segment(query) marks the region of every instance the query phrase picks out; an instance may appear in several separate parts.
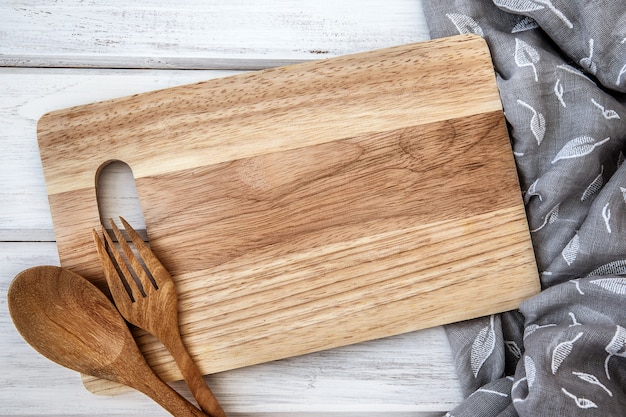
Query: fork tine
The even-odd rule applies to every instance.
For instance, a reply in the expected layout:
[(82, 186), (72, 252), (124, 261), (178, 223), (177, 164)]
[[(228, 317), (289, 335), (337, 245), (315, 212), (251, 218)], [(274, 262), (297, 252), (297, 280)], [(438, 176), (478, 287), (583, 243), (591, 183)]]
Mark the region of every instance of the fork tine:
[(120, 246), (132, 268), (136, 276), (139, 280), (138, 286), (141, 286), (142, 295), (145, 296), (150, 287), (154, 287), (153, 283), (140, 263), (137, 257), (121, 232), (117, 227), (112, 219), (110, 219), (111, 226)]
[[(104, 242), (95, 229), (92, 229), (93, 238), (96, 245), (97, 250), (109, 288), (115, 300), (119, 300), (118, 303), (125, 299), (125, 297), (130, 297), (131, 302), (135, 302), (135, 296), (125, 277), (121, 277), (107, 250)], [(103, 234), (110, 248), (112, 244), (106, 230), (102, 228)], [(119, 268), (125, 268), (125, 264)], [(117, 253), (113, 249), (112, 252)]]
[[(133, 302), (136, 300), (136, 292), (132, 290), (133, 286), (137, 291), (138, 289), (141, 296), (145, 296), (145, 292), (141, 286), (137, 284), (127, 264), (115, 245), (106, 229), (102, 226), (102, 232), (111, 254), (112, 254), (118, 267), (117, 271), (123, 275), (118, 278), (123, 282), (125, 287), (132, 295)], [(118, 239), (120, 238), (116, 235)]]
[(131, 240), (136, 248), (154, 279), (156, 285), (160, 287), (164, 284), (163, 279), (165, 277), (169, 278), (169, 273), (150, 248), (146, 245), (144, 241), (123, 217), (119, 217), (122, 223)]

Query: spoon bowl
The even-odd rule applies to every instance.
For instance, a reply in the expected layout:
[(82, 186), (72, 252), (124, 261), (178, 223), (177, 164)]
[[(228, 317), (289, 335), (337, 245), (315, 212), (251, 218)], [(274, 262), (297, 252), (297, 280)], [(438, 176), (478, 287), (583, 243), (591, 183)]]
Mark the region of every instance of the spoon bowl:
[(111, 380), (137, 389), (152, 398), (173, 415), (183, 417), (200, 417), (205, 415), (166, 384), (154, 373), (139, 350), (124, 320), (110, 300), (93, 284), (81, 276), (69, 270), (54, 266), (40, 266), (27, 269), (16, 276), (10, 286), (8, 293), (8, 304), (11, 317), (17, 329), (26, 342), (45, 357), (63, 366), (82, 373)]

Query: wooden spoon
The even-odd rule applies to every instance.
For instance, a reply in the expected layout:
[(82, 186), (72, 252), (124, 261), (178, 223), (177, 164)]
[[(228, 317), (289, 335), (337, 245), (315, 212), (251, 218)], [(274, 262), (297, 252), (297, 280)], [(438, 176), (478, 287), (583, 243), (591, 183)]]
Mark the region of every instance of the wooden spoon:
[(23, 338), (41, 354), (58, 364), (82, 373), (111, 380), (137, 389), (153, 399), (174, 416), (181, 417), (207, 417), (160, 379), (149, 366), (138, 348), (124, 320), (109, 299), (96, 287), (83, 277), (64, 268), (53, 266), (40, 266), (25, 270), (15, 277), (8, 290), (8, 304), (12, 320)]

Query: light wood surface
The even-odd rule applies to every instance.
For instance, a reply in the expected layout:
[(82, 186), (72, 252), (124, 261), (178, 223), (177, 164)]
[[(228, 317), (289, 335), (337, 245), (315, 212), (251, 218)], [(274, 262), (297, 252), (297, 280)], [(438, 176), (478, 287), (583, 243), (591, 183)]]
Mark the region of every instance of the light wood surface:
[[(140, 393), (131, 392), (111, 397), (95, 396), (84, 389), (78, 375), (43, 358), (23, 341), (9, 320), (5, 294), (12, 277), (28, 267), (59, 262), (36, 137), (36, 122), (46, 111), (236, 74), (236, 68), (262, 68), (290, 62), (338, 55), (425, 40), (428, 33), (419, 0), (390, 0), (384, 3), (352, 0), (337, 2), (294, 0), (246, 2), (218, 1), (205, 2), (197, 19), (185, 19), (195, 12), (190, 3), (153, 0), (142, 2), (95, 2), (22, 0), (1, 2), (2, 29), (0, 36), (0, 149), (0, 335), (0, 416), (165, 416), (169, 414)], [(216, 374), (207, 378), (231, 416), (238, 416), (409, 417), (440, 416), (460, 402), (462, 398), (445, 332), (439, 327)], [(134, 212), (136, 206), (126, 168), (114, 163), (101, 176), (102, 209), (114, 217), (119, 210), (134, 224), (141, 220)], [(173, 384), (185, 394), (184, 383)], [(205, 70), (218, 67), (225, 70)]]
[[(39, 119), (38, 135), (61, 264), (101, 284), (102, 274), (90, 232), (100, 222), (96, 185), (98, 172), (113, 159), (127, 162), (133, 170), (151, 244), (176, 281), (180, 296), (180, 315), (183, 337), (203, 372), (209, 374), (374, 339), (512, 309), (540, 289), (514, 165), (488, 50), (482, 38), (466, 35), (251, 73), (52, 112)], [(148, 336), (139, 336), (139, 342), (150, 363), (165, 380), (181, 379), (170, 357)], [(95, 392), (109, 392), (111, 385), (89, 380), (86, 385)]]
[(266, 1), (226, 0), (212, 1), (181, 0), (173, 4), (164, 0), (136, 0), (130, 5), (125, 0), (82, 1), (62, 0), (51, 3), (43, 0), (9, 0), (0, 5), (3, 26), (0, 65), (24, 67), (68, 67), (188, 69), (257, 69), (410, 43), (429, 37), (420, 0), (392, 0), (383, 6), (376, 0), (315, 1), (279, 0)]

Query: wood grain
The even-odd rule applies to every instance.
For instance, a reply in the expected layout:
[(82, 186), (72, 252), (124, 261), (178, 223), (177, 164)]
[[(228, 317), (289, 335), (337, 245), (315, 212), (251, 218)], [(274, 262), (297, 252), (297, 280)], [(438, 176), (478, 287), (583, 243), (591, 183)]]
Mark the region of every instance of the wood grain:
[(386, 47), (428, 39), (428, 31), (419, 0), (390, 0), (383, 8), (376, 0), (313, 1), (289, 0), (253, 2), (242, 0), (200, 2), (193, 0), (180, 0), (175, 4), (161, 0), (137, 0), (131, 5), (122, 0), (105, 0), (94, 2), (21, 0), (17, 2), (0, 2), (0, 14), (3, 18), (3, 30), (0, 34), (0, 66), (45, 67), (71, 67), (187, 69), (211, 68), (256, 69)]
[[(99, 283), (103, 283), (90, 231), (99, 224), (96, 183), (98, 171), (111, 160), (125, 160), (133, 169), (152, 247), (173, 275), (179, 291), (183, 338), (206, 374), (512, 309), (540, 289), (512, 155), (488, 51), (482, 38), (463, 36), (248, 74), (48, 113), (39, 122), (40, 147), (61, 263)], [(143, 334), (138, 338), (153, 367), (167, 380), (181, 378), (160, 346)], [(90, 381), (89, 388), (97, 393), (110, 389), (99, 381)]]
[[(457, 36), (453, 49), (447, 40), (436, 40), (313, 62), (240, 75), (113, 100), (48, 113), (40, 119), (38, 128), (48, 193), (53, 194), (93, 187), (95, 173), (107, 160), (121, 160), (130, 164), (136, 179), (255, 156), (321, 144), (355, 136), (419, 125), (493, 111), (502, 111), (488, 49), (481, 39)], [(68, 163), (53, 163), (61, 157)], [(89, 140), (72, 141), (72, 137)]]

